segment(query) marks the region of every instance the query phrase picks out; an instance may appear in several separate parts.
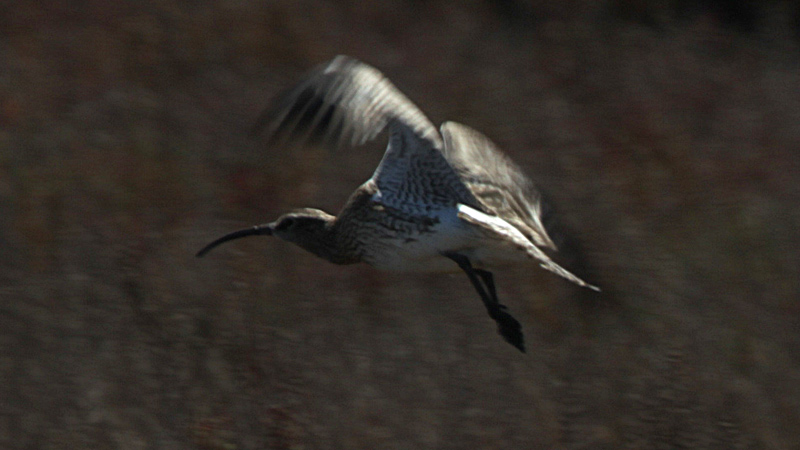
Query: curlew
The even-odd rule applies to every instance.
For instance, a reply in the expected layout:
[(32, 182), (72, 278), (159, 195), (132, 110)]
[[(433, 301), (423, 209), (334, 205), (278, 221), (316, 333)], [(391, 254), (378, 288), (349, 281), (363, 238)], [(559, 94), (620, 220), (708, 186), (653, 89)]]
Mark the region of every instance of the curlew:
[(361, 144), (374, 138), (386, 128), (390, 132), (387, 149), (372, 177), (354, 191), (337, 216), (312, 208), (296, 209), (279, 217), (276, 221), (233, 232), (213, 241), (196, 254), (201, 257), (220, 244), (238, 238), (259, 235), (277, 236), (335, 264), (366, 263), (380, 270), (438, 272), (462, 270), (475, 288), (503, 338), (522, 352), (525, 348), (521, 325), (498, 300), (493, 275), (488, 269), (501, 264), (533, 259), (542, 267), (580, 286), (599, 290), (552, 261), (542, 249), (557, 250), (544, 225), (541, 196), (529, 178), (482, 133), (456, 122), (446, 122), (437, 130), (424, 113), (376, 69), (347, 56), (340, 56), (313, 70), (297, 85), (278, 97), (259, 119), (257, 128), (265, 131), (272, 143), (289, 140), (298, 143), (314, 142), (332, 147)]

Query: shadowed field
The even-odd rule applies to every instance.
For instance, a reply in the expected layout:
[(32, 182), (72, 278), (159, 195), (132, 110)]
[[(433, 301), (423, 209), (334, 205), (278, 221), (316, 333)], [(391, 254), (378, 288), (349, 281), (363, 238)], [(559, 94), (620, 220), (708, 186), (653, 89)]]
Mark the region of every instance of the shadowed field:
[[(12, 449), (355, 449), (467, 448), (788, 449), (800, 447), (800, 156), (800, 16), (791, 2), (769, 1), (759, 11), (676, 8), (649, 1), (568, 2), (570, 7), (523, 1), (139, 2), (20, 2), (0, 8), (0, 447)], [(335, 213), (353, 189), (370, 176), (382, 153), (384, 141), (335, 153), (316, 148), (270, 148), (246, 133), (268, 101), (310, 68), (343, 52), (380, 68), (437, 123), (453, 119), (484, 131), (530, 174), (556, 204), (572, 248), (562, 261), (603, 288), (602, 296), (579, 290), (533, 266), (497, 270), (498, 294), (523, 324), (528, 351), (524, 356), (502, 341), (465, 276), (383, 274), (363, 266), (335, 267), (279, 240), (251, 238), (222, 247), (200, 260), (193, 253), (221, 233), (274, 219), (288, 208), (313, 205)]]

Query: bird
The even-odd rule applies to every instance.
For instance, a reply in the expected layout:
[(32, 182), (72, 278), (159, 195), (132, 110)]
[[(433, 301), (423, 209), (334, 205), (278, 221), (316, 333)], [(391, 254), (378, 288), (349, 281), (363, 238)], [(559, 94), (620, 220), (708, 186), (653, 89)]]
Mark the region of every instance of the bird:
[(543, 197), (529, 177), (484, 134), (470, 127), (451, 121), (444, 122), (438, 130), (422, 111), (377, 69), (352, 57), (340, 55), (308, 72), (300, 82), (277, 96), (256, 121), (253, 132), (266, 134), (268, 145), (313, 144), (335, 149), (347, 146), (356, 146), (375, 139), (386, 130), (388, 135), (387, 149), (373, 175), (353, 192), (337, 215), (311, 208), (299, 208), (281, 215), (275, 221), (232, 232), (212, 241), (195, 255), (200, 258), (222, 243), (250, 236), (276, 236), (334, 264), (366, 263), (380, 270), (410, 272), (464, 272), (479, 296), (503, 339), (522, 352), (526, 350), (521, 325), (498, 299), (492, 268), (505, 264), (534, 260), (543, 268), (577, 285), (597, 291), (598, 287), (588, 283), (556, 263), (544, 252), (558, 250), (543, 222)]

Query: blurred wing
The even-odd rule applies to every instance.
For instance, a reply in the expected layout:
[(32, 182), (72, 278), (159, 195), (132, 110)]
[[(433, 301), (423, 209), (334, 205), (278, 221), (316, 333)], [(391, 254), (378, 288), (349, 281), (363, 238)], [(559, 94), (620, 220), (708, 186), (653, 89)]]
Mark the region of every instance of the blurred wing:
[(299, 143), (319, 143), (335, 147), (345, 144), (358, 145), (374, 139), (393, 119), (422, 139), (428, 140), (435, 146), (440, 145), (441, 139), (436, 129), (418, 108), (376, 69), (350, 57), (341, 55), (309, 72), (299, 84), (280, 95), (260, 117), (252, 130), (257, 133), (264, 132), (272, 142), (290, 140)]
[(448, 204), (463, 203), (478, 205), (474, 198), (441, 153), (442, 141), (439, 133), (426, 116), (377, 69), (346, 56), (338, 56), (331, 61), (313, 70), (295, 87), (284, 93), (261, 115), (255, 130), (265, 130), (271, 142), (284, 141), (319, 143), (336, 148), (346, 143), (357, 145), (373, 139), (388, 126), (391, 132), (388, 148), (372, 178), (379, 190), (377, 201), (413, 213), (413, 205), (436, 203)]
[(501, 217), (518, 229), (530, 240), (540, 247), (556, 249), (542, 221), (542, 200), (540, 194), (532, 182), (513, 161), (500, 151), (494, 143), (481, 133), (469, 127), (453, 122), (445, 122), (440, 129), (444, 140), (444, 154), (463, 182), (483, 206), (482, 210), (487, 210), (496, 216)]

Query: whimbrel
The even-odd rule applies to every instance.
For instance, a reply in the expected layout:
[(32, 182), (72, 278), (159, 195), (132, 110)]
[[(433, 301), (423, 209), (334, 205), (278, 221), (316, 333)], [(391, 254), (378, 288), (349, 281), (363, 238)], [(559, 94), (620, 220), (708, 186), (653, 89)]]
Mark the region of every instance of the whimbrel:
[(498, 300), (493, 275), (487, 268), (503, 263), (534, 259), (542, 267), (578, 285), (599, 290), (552, 261), (542, 249), (557, 250), (542, 221), (542, 204), (539, 192), (529, 178), (482, 133), (456, 122), (446, 122), (437, 130), (423, 112), (376, 69), (347, 56), (340, 56), (311, 71), (298, 85), (279, 96), (258, 121), (257, 127), (265, 131), (271, 142), (317, 143), (333, 147), (362, 144), (388, 128), (389, 140), (385, 154), (371, 178), (355, 190), (337, 217), (314, 208), (297, 209), (279, 217), (276, 221), (233, 232), (213, 241), (197, 253), (198, 258), (224, 242), (248, 236), (263, 235), (277, 236), (335, 264), (366, 263), (382, 270), (429, 272), (463, 270), (478, 293), (503, 338), (522, 352), (525, 348), (520, 324)]

